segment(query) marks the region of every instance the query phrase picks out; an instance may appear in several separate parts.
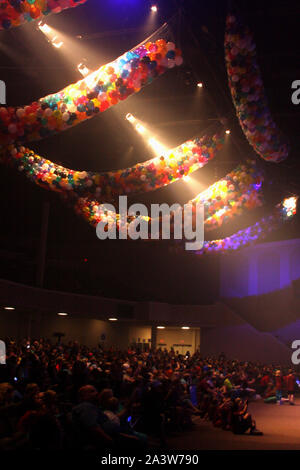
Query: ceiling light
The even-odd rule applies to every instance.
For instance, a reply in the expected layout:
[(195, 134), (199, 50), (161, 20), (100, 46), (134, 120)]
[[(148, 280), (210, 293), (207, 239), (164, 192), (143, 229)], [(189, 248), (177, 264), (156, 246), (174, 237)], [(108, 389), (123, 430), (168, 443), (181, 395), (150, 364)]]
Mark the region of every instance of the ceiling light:
[(185, 175), (185, 177), (184, 175), (182, 179), (184, 180), (182, 181), (189, 182), (191, 181), (191, 177), (187, 175)]
[(130, 122), (134, 122), (135, 120), (134, 116), (130, 113), (127, 113), (126, 115), (126, 119)]
[(56, 315), (63, 316), (68, 316), (68, 313), (62, 312), (60, 312)]
[(84, 76), (87, 76), (90, 72), (90, 71), (86, 66), (84, 63), (81, 63), (77, 65), (77, 68), (80, 73)]

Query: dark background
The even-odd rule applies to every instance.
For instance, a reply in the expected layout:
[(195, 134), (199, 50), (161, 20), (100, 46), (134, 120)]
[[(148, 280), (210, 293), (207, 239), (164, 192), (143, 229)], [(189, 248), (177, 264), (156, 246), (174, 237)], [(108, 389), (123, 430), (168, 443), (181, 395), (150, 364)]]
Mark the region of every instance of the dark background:
[[(86, 56), (89, 69), (95, 69), (133, 47), (167, 20), (177, 43), (183, 49), (184, 65), (169, 71), (139, 93), (106, 112), (63, 133), (30, 145), (40, 155), (73, 169), (106, 170), (126, 167), (151, 157), (151, 152), (124, 117), (129, 112), (141, 119), (171, 148), (200, 133), (217, 129), (220, 118), (227, 118), (231, 134), (221, 152), (204, 168), (193, 174), (193, 184), (179, 182), (152, 193), (135, 197), (135, 202), (185, 202), (251, 156), (260, 161), (266, 172), (265, 193), (266, 203), (264, 207), (233, 220), (220, 230), (207, 234), (207, 238), (221, 238), (252, 224), (285, 196), (299, 192), (299, 129), (300, 107), (291, 103), (291, 82), (300, 78), (299, 43), (300, 1), (245, 0), (237, 2), (241, 14), (254, 32), (258, 56), (271, 110), (278, 125), (290, 138), (292, 149), (288, 159), (278, 165), (264, 162), (251, 149), (238, 125), (227, 84), (223, 45), (225, 20), (229, 5), (227, 1), (219, 0), (202, 1), (196, 0), (177, 1), (165, 0), (155, 2), (159, 9), (150, 22), (150, 2), (139, 0), (88, 0), (85, 5), (47, 18), (47, 23), (67, 37), (71, 44), (58, 50), (53, 48), (33, 23), (0, 33), (0, 77), (7, 85), (7, 105), (24, 105), (80, 79), (76, 66)], [(197, 256), (187, 252), (175, 253), (171, 242), (100, 241), (91, 227), (64, 204), (58, 195), (42, 190), (11, 169), (1, 166), (0, 277), (32, 285), (36, 283), (36, 266), (44, 202), (50, 202), (50, 211), (44, 287), (135, 300), (155, 300), (176, 303), (211, 303), (218, 297), (219, 255)], [(298, 237), (299, 219), (297, 215), (294, 221), (266, 240)], [(201, 91), (195, 84), (200, 81), (205, 85)]]

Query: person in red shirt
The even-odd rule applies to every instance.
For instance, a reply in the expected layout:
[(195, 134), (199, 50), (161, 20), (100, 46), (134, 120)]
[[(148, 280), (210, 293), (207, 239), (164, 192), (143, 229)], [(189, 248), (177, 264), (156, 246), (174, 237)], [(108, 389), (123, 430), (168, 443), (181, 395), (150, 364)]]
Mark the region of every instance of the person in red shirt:
[(287, 387), (289, 404), (292, 405), (294, 405), (294, 399), (295, 381), (295, 377), (293, 372), (290, 368), (289, 373), (286, 377), (286, 383)]
[(276, 395), (276, 399), (277, 405), (281, 405), (282, 403), (282, 396), (283, 382), (282, 375), (280, 370), (276, 370), (275, 375), (275, 383)]
[(266, 372), (262, 377), (260, 381), (261, 391), (262, 395), (265, 392), (269, 384), (270, 380), (270, 374)]

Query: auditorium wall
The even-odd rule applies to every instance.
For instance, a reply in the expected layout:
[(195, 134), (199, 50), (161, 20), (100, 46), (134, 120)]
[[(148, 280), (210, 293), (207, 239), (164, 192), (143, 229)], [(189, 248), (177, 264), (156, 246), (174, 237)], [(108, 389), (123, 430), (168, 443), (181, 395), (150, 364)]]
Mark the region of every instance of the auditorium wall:
[(220, 295), (225, 303), (241, 317), (257, 329), (263, 331), (273, 332), (294, 323), (300, 316), (300, 296), (295, 287), (300, 279), (300, 239), (293, 239), (256, 245), (238, 252), (224, 256), (221, 261), (221, 272)]
[(244, 324), (221, 327), (203, 329), (201, 336), (201, 354), (204, 356), (217, 356), (224, 352), (229, 359), (238, 359), (248, 361), (256, 361), (262, 363), (269, 364), (273, 363), (276, 364), (292, 366), (291, 358), (292, 354), (292, 350), (276, 339), (272, 334), (259, 332), (249, 324), (245, 323)]

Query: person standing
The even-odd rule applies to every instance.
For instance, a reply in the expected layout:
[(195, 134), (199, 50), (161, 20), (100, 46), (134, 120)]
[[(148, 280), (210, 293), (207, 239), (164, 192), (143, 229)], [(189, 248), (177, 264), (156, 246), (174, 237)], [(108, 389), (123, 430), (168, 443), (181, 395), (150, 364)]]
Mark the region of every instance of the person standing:
[(282, 403), (282, 391), (283, 385), (282, 374), (280, 370), (276, 370), (275, 375), (275, 383), (276, 395), (276, 399), (277, 405), (281, 405)]
[(292, 369), (291, 370), (290, 368), (289, 373), (286, 378), (287, 389), (288, 393), (288, 397), (289, 403), (290, 405), (294, 405), (294, 400), (295, 382), (295, 376)]

